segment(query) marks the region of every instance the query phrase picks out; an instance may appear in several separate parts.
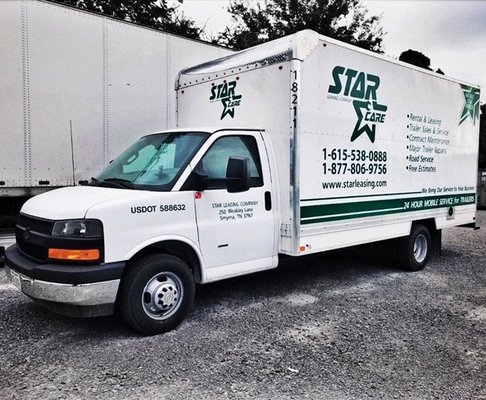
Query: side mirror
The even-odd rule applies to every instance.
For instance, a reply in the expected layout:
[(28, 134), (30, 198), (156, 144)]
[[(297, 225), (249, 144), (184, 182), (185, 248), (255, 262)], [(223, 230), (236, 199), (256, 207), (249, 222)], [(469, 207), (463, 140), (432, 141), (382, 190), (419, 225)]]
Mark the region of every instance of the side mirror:
[(242, 157), (230, 157), (228, 161), (226, 173), (227, 190), (229, 193), (242, 192), (247, 191), (250, 187), (250, 180), (249, 159)]
[(193, 178), (194, 182), (194, 189), (201, 192), (207, 189), (208, 187), (207, 176), (208, 175), (203, 172), (194, 170), (192, 173)]

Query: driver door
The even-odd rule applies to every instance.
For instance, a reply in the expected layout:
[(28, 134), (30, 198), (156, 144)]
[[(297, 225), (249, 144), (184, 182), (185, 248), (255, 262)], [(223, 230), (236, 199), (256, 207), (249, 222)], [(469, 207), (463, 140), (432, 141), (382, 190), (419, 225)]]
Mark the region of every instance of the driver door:
[[(195, 193), (195, 204), (199, 243), (204, 258), (206, 269), (206, 282), (275, 267), (277, 265), (276, 248), (276, 216), (272, 202), (272, 191), (269, 167), (263, 141), (259, 133), (251, 132), (221, 136), (215, 139), (194, 169), (199, 177), (203, 176), (207, 186), (205, 190)], [(230, 193), (227, 188), (227, 168), (230, 157), (248, 159), (250, 177), (248, 190)]]

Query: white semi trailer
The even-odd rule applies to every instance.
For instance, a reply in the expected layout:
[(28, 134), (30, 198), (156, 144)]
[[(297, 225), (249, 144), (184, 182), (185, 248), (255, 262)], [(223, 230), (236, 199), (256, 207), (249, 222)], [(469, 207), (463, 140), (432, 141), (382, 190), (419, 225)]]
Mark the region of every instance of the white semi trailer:
[[(57, 187), (72, 186), (88, 180), (124, 148), (145, 132), (166, 129), (175, 125), (175, 95), (172, 84), (180, 68), (229, 54), (230, 50), (201, 41), (186, 38), (73, 8), (38, 0), (2, 0), (0, 4), (0, 102), (0, 230), (14, 227), (16, 215), (21, 205), (28, 197)], [(12, 239), (0, 233), (0, 250)]]

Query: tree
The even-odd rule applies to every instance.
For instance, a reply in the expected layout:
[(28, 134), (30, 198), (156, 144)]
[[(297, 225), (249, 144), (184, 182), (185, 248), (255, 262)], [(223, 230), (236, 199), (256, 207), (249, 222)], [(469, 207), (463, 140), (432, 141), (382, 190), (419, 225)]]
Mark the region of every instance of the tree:
[(233, 0), (228, 9), (237, 26), (225, 29), (218, 37), (218, 43), (236, 49), (242, 49), (306, 29), (311, 29), (330, 37), (376, 52), (382, 52), (382, 40), (383, 32), (380, 26), (380, 16), (367, 16), (368, 9), (361, 4), (360, 0), (310, 0), (306, 1), (292, 0), (267, 0), (263, 6), (260, 2), (253, 6), (239, 0)]
[(60, 3), (95, 12), (112, 17), (136, 23), (193, 38), (199, 38), (201, 33), (200, 29), (196, 27), (194, 21), (187, 18), (182, 14), (177, 13), (177, 9), (168, 5), (166, 0), (47, 0), (53, 2)]
[(399, 60), (431, 71), (433, 70), (430, 67), (430, 58), (426, 57), (423, 53), (410, 49), (409, 50), (402, 52), (399, 57)]
[(481, 105), (480, 125), (480, 129), (479, 150), (479, 168), (482, 169), (486, 169), (486, 104)]
[[(434, 71), (430, 66), (431, 61), (429, 57), (425, 56), (424, 54), (420, 52), (415, 50), (409, 49), (409, 50), (402, 52), (399, 57), (399, 60), (431, 71)], [(444, 75), (444, 73), (439, 67), (435, 72), (439, 74)]]

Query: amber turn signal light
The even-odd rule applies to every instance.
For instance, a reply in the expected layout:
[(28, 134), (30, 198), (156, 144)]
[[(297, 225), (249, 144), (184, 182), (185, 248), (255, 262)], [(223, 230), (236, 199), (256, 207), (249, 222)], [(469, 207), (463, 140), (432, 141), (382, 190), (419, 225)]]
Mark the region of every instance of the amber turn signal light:
[(94, 261), (99, 260), (100, 256), (100, 249), (64, 249), (48, 248), (48, 257), (51, 259), (63, 260), (86, 261)]

